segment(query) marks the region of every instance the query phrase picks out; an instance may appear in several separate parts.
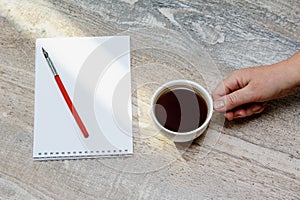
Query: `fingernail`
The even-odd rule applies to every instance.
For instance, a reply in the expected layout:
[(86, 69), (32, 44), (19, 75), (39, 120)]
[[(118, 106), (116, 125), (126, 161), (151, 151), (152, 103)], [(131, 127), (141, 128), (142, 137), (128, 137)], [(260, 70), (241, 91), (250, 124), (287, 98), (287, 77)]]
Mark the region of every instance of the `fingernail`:
[(215, 101), (214, 104), (214, 108), (216, 109), (220, 109), (224, 107), (225, 105), (223, 101), (221, 100), (217, 101)]
[(243, 118), (243, 116), (238, 115), (233, 118), (235, 119)]
[(261, 108), (260, 106), (256, 106), (252, 108), (252, 112), (254, 113), (259, 111)]

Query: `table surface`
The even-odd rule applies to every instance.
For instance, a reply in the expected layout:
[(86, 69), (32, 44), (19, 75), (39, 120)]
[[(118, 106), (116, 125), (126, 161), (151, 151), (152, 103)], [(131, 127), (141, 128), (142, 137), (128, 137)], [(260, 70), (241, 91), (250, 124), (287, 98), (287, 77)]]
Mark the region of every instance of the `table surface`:
[[(192, 143), (176, 144), (163, 137), (154, 125), (149, 116), (149, 103), (154, 90), (162, 83), (176, 79), (188, 79), (200, 83), (211, 92), (219, 81), (236, 69), (253, 66), (270, 64), (285, 59), (300, 49), (300, 1), (294, 0), (256, 0), (178, 1), (148, 1), (144, 0), (102, 1), (81, 1), (77, 0), (45, 1), (30, 0), (18, 1), (0, 0), (0, 7), (0, 130), (1, 134), (0, 145), (0, 199), (243, 199), (300, 199), (300, 91), (281, 99), (270, 101), (263, 113), (249, 118), (230, 121), (225, 121), (222, 114), (214, 113), (209, 129)], [(127, 158), (106, 158), (62, 161), (34, 162), (32, 156), (34, 117), (35, 39), (46, 37), (93, 36), (105, 36), (108, 35), (131, 35), (131, 63), (133, 110), (134, 156)]]

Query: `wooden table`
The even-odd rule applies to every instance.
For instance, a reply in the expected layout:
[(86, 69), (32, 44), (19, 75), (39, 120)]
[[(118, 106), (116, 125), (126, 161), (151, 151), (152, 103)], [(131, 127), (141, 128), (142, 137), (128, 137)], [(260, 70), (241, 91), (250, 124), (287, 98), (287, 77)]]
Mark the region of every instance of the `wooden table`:
[[(282, 99), (271, 101), (263, 114), (230, 122), (224, 120), (222, 114), (214, 113), (209, 129), (191, 144), (176, 144), (164, 138), (155, 127), (149, 115), (149, 102), (154, 90), (161, 84), (168, 81), (181, 78), (195, 81), (203, 85), (211, 92), (219, 81), (236, 69), (252, 66), (269, 64), (285, 59), (300, 49), (300, 2), (296, 0), (257, 1), (253, 0), (186, 1), (145, 1), (141, 0), (105, 1), (46, 1), (30, 0), (18, 1), (0, 0), (0, 133), (0, 199), (267, 199), (300, 199), (300, 91)], [(34, 162), (32, 156), (34, 109), (34, 79), (35, 39), (43, 37), (79, 36), (103, 36), (106, 35), (131, 35), (131, 54), (133, 97), (134, 156), (127, 158), (93, 159), (43, 162)]]

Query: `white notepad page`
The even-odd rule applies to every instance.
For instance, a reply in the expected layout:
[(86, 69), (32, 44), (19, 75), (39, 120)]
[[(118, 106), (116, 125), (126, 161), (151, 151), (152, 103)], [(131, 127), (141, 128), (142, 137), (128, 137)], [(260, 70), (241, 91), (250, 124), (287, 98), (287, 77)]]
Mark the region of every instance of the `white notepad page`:
[[(81, 158), (105, 156), (112, 156), (129, 155), (133, 154), (132, 129), (131, 90), (130, 63), (130, 38), (127, 36), (118, 36), (116, 37), (92, 37), (70, 38), (54, 38), (38, 39), (36, 43), (36, 54), (35, 67), (36, 71), (35, 86), (34, 142), (33, 145), (33, 160), (48, 160)], [(47, 51), (73, 103), (89, 134), (88, 138), (84, 137), (80, 129), (66, 103), (42, 52), (42, 47)]]

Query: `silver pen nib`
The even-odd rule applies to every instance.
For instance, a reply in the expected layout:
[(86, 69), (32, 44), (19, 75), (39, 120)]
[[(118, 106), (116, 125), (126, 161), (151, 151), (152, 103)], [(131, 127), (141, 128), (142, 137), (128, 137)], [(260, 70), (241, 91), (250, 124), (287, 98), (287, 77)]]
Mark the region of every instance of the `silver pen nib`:
[(48, 58), (48, 54), (44, 49), (42, 46), (43, 55), (44, 53), (45, 58)]
[(43, 48), (42, 46), (42, 50), (46, 60), (54, 76), (58, 75), (58, 74), (50, 58), (48, 54)]

